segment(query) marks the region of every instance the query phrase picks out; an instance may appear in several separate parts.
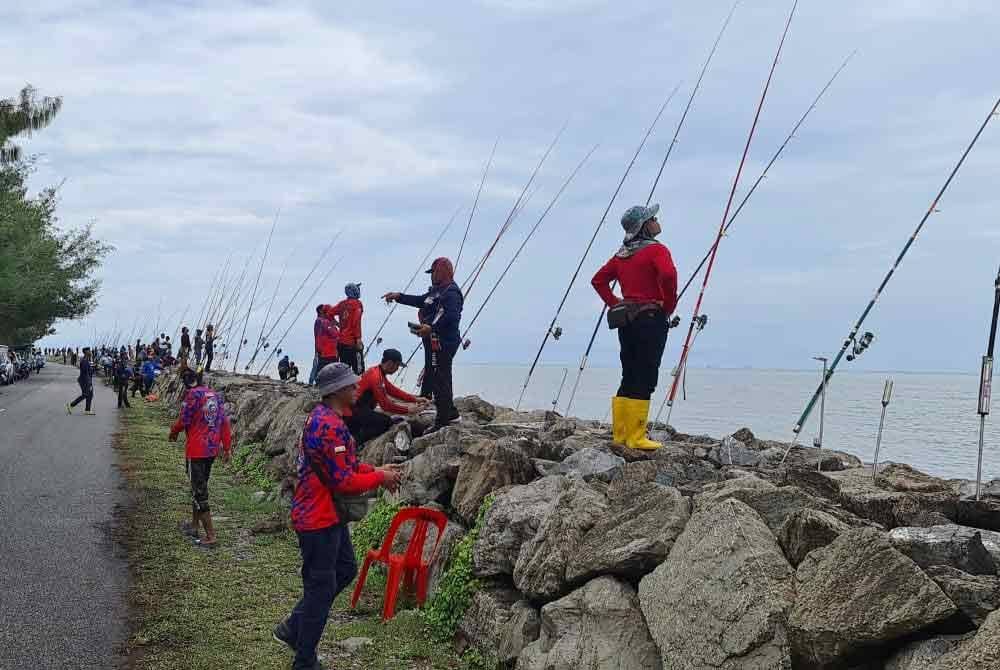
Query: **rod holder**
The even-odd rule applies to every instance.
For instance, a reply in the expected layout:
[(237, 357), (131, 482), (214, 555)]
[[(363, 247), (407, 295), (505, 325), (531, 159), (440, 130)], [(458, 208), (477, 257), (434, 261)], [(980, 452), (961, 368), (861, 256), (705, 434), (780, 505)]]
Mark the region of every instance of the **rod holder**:
[(876, 439), (875, 451), (873, 461), (873, 482), (877, 481), (879, 454), (887, 408), (891, 400), (894, 383), (892, 379), (888, 378), (885, 382), (881, 403), (882, 408), (880, 421)]

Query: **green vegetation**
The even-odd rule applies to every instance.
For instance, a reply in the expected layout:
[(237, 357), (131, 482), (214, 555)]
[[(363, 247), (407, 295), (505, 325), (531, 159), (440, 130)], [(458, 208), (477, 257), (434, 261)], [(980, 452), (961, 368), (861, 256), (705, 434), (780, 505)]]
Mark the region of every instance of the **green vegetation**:
[(493, 501), (493, 496), (488, 496), (480, 507), (475, 525), (457, 544), (436, 592), (430, 602), (425, 614), (430, 629), (438, 640), (448, 641), (453, 638), (459, 622), (471, 602), (472, 597), (481, 585), (472, 573), (473, 561), (472, 552), (486, 513)]
[(33, 167), (32, 161), (20, 159), (20, 148), (10, 142), (10, 138), (42, 128), (50, 122), (60, 109), (61, 100), (57, 98), (36, 98), (33, 88), (27, 87), (16, 100), (0, 99), (0, 342), (11, 344), (28, 344), (51, 332), (52, 324), (58, 319), (71, 319), (83, 317), (93, 309), (99, 285), (92, 277), (110, 248), (93, 237), (90, 225), (69, 233), (58, 229), (56, 188), (49, 188), (34, 196), (29, 196), (26, 184)]
[[(248, 530), (259, 522), (287, 516), (287, 511), (275, 502), (255, 501), (253, 493), (260, 488), (242, 481), (243, 476), (218, 462), (211, 481), (211, 503), (221, 543), (213, 551), (196, 548), (178, 531), (178, 523), (190, 515), (190, 498), (184, 473), (182, 446), (166, 441), (169, 416), (160, 404), (141, 404), (126, 413), (119, 439), (120, 461), (128, 483), (132, 504), (123, 523), (133, 578), (130, 599), (134, 629), (128, 647), (131, 668), (138, 670), (218, 670), (222, 668), (285, 669), (290, 666), (290, 652), (271, 639), (271, 627), (288, 613), (301, 593), (300, 561), (294, 533), (288, 530), (272, 535), (254, 535)], [(383, 590), (371, 578), (356, 612), (347, 607), (351, 589), (346, 589), (335, 603), (320, 651), (333, 667), (359, 669), (480, 669), (476, 654), (460, 659), (449, 644), (440, 642), (431, 635), (423, 613), (405, 609), (385, 625), (380, 620)], [(369, 517), (355, 529), (356, 547), (366, 547), (393, 515), (392, 504), (383, 498)], [(373, 644), (352, 653), (338, 648), (336, 641), (352, 637), (369, 637)]]
[(268, 459), (262, 449), (262, 445), (258, 443), (247, 443), (236, 449), (233, 455), (232, 464), (237, 476), (238, 481), (254, 488), (258, 491), (270, 492), (275, 488), (276, 482), (270, 478), (265, 469)]

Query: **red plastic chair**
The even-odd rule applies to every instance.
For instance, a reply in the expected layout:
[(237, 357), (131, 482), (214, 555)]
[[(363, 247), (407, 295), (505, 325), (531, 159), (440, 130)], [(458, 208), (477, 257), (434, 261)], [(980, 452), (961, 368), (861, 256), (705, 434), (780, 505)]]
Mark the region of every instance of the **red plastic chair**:
[[(388, 565), (388, 572), (383, 611), (383, 622), (393, 618), (401, 581), (406, 589), (416, 588), (417, 605), (423, 605), (427, 599), (428, 578), (430, 563), (423, 560), (423, 552), (429, 527), (432, 523), (438, 530), (431, 556), (431, 562), (436, 553), (448, 521), (445, 513), (432, 509), (416, 507), (401, 509), (394, 517), (380, 549), (370, 549), (367, 553), (352, 596), (350, 605), (354, 609), (361, 595), (371, 563), (375, 561)], [(391, 550), (397, 532), (402, 524), (413, 520), (415, 527), (404, 554), (392, 554)]]

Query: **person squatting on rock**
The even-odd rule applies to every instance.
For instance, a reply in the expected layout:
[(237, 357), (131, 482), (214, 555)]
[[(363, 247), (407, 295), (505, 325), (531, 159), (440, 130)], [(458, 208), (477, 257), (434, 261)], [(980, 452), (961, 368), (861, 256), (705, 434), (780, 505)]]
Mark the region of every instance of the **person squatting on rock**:
[(223, 462), (229, 463), (231, 455), (231, 427), (221, 394), (203, 384), (202, 373), (189, 369), (183, 372), (182, 380), (187, 390), (179, 416), (171, 428), (168, 440), (176, 442), (181, 431), (186, 433), (185, 456), (192, 494), (192, 518), (190, 524), (182, 524), (182, 531), (197, 541), (199, 521), (206, 535), (200, 544), (213, 547), (217, 541), (210, 510), (208, 484), (214, 460), (222, 449)]
[(334, 599), (356, 577), (357, 567), (347, 523), (338, 517), (333, 495), (356, 495), (382, 486), (391, 491), (396, 491), (402, 476), (397, 466), (377, 468), (358, 462), (355, 442), (342, 418), (354, 401), (359, 378), (347, 364), (337, 362), (323, 367), (317, 375), (317, 386), (322, 400), (307, 417), (299, 447), (296, 484), (291, 507), (292, 525), (297, 534), (303, 563), (302, 567), (303, 595), (287, 619), (278, 624), (273, 631), (275, 639), (288, 645), (295, 653), (293, 670), (322, 670), (316, 651)]
[(345, 287), (346, 298), (331, 307), (327, 308), (327, 313), (335, 315), (339, 326), (339, 332), (337, 348), (339, 360), (350, 365), (356, 374), (361, 375), (364, 371), (362, 359), (363, 350), (362, 329), (363, 304), (360, 299), (361, 291), (361, 284), (349, 283)]
[(316, 312), (317, 316), (314, 322), (314, 341), (316, 354), (318, 361), (317, 371), (327, 365), (338, 361), (338, 351), (339, 331), (330, 305), (317, 305)]
[(421, 395), (427, 399), (433, 396), (437, 410), (435, 428), (440, 428), (459, 418), (459, 413), (453, 402), (452, 363), (461, 341), (459, 328), (464, 299), (461, 290), (454, 280), (454, 270), (451, 261), (443, 256), (435, 260), (426, 272), (430, 274), (432, 285), (424, 295), (411, 295), (394, 292), (387, 293), (382, 297), (388, 302), (394, 302), (418, 308), (419, 326), (412, 331), (422, 338), (425, 358)]
[[(650, 399), (657, 385), (659, 370), (667, 336), (669, 317), (677, 303), (677, 273), (668, 248), (654, 239), (662, 231), (656, 216), (660, 205), (655, 204), (650, 207), (636, 206), (629, 208), (622, 217), (621, 222), (626, 234), (621, 248), (593, 277), (591, 284), (609, 309), (609, 326), (618, 330), (623, 379), (616, 395), (612, 400), (613, 441), (635, 449), (652, 450), (663, 445), (646, 437)], [(614, 295), (610, 283), (618, 280), (623, 298)]]
[[(398, 350), (389, 348), (383, 352), (381, 363), (366, 370), (361, 377), (357, 392), (357, 399), (344, 419), (355, 440), (362, 445), (389, 430), (393, 424), (402, 419), (402, 415), (418, 414), (430, 402), (425, 398), (414, 396), (396, 387), (388, 381), (388, 376), (394, 374), (404, 365), (401, 354)], [(412, 436), (419, 436), (423, 431), (421, 427), (411, 425)], [(406, 405), (400, 403), (412, 403)]]
[(288, 355), (284, 355), (279, 361), (277, 367), (280, 381), (286, 381), (288, 378), (289, 369), (291, 364)]
[(91, 351), (89, 347), (84, 347), (83, 352), (83, 357), (80, 359), (78, 381), (81, 393), (76, 399), (66, 405), (67, 414), (72, 414), (72, 408), (79, 404), (81, 401), (85, 401), (85, 415), (92, 415), (96, 414), (92, 410), (92, 403), (94, 395), (93, 384), (94, 369), (91, 359)]

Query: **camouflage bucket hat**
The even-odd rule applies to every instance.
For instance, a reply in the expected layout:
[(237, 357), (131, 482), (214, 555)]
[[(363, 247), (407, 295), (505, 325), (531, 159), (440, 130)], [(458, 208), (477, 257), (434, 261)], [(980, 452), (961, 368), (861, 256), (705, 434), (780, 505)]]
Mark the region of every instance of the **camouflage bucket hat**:
[(645, 206), (639, 205), (631, 207), (624, 213), (621, 219), (621, 224), (626, 234), (626, 240), (633, 238), (641, 231), (643, 225), (648, 221), (656, 216), (659, 210), (659, 204), (654, 204), (650, 206)]

